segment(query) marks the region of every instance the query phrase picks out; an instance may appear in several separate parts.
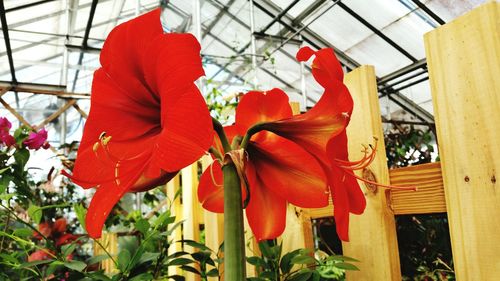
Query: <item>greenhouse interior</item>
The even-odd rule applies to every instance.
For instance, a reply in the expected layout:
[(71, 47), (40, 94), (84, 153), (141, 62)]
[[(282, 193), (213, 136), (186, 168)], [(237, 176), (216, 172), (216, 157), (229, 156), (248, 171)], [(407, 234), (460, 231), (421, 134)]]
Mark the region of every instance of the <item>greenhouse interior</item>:
[(0, 0), (1, 43), (0, 53), (0, 280), (170, 280), (207, 281), (436, 280), (499, 280), (500, 196), (499, 189), (500, 149), (500, 0)]

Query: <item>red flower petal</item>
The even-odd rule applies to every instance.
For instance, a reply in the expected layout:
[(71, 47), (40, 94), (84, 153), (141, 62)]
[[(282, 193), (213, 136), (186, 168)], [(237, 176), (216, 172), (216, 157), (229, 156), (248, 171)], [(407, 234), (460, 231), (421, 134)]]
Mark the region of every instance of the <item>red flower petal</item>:
[[(250, 159), (258, 174), (259, 179), (271, 190), (275, 193), (280, 195), (289, 202), (296, 206), (308, 208), (316, 208), (328, 206), (327, 180), (323, 171), (316, 159), (295, 143), (277, 136), (278, 141), (272, 142), (254, 143), (248, 147), (248, 152)], [(250, 201), (253, 201), (253, 194), (251, 194)]]
[[(236, 123), (240, 134), (244, 135), (248, 129), (260, 122), (273, 121), (291, 117), (292, 115), (292, 110), (290, 106), (287, 94), (280, 89), (276, 88), (265, 92), (251, 91), (243, 96), (236, 110)], [(252, 140), (257, 141), (262, 141), (271, 135), (266, 132), (260, 132), (252, 137)]]
[(223, 175), (219, 161), (215, 161), (208, 167), (207, 167), (200, 178), (197, 194), (198, 194), (198, 200), (206, 210), (213, 212), (220, 213), (224, 213), (224, 196), (223, 179)]
[(288, 119), (268, 123), (264, 125), (265, 129), (292, 141), (296, 143), (322, 161), (328, 163), (326, 152), (326, 148), (329, 140), (343, 130), (349, 121), (348, 114), (345, 110), (352, 110), (352, 106), (353, 102), (345, 85), (338, 83), (335, 91), (327, 89), (316, 105), (310, 110), (304, 114), (296, 115)]
[(315, 54), (316, 52), (309, 47), (307, 46), (300, 48), (296, 55), (296, 59), (301, 62), (309, 60), (311, 56)]
[(287, 204), (285, 200), (277, 194), (273, 192), (259, 176), (252, 163), (250, 161), (247, 170), (247, 176), (249, 181), (251, 198), (246, 210), (246, 215), (250, 226), (255, 237), (258, 241), (276, 238), (282, 234), (285, 228), (286, 220), (286, 212)]
[(53, 228), (54, 232), (61, 233), (65, 232), (67, 227), (67, 222), (65, 218), (60, 218), (56, 220), (53, 226)]

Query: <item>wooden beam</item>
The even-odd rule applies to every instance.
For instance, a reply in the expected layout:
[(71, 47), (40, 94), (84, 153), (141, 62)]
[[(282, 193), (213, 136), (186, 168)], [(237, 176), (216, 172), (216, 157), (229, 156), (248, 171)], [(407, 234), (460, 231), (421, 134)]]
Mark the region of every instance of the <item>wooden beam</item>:
[(74, 105), (73, 103), (73, 107), (79, 112), (82, 117), (86, 119), (88, 118), (88, 114), (83, 110), (81, 108), (76, 102)]
[[(118, 237), (116, 233), (103, 232), (101, 238), (98, 239), (101, 245), (97, 243), (93, 243), (93, 248), (94, 256), (103, 255), (107, 255), (108, 252), (116, 260), (118, 253)], [(112, 259), (106, 259), (100, 263), (100, 267), (104, 270), (105, 273), (109, 274), (119, 272), (115, 265)], [(103, 245), (104, 249), (100, 246)]]
[(32, 125), (20, 114), (13, 108), (4, 100), (0, 97), (0, 103), (13, 115), (24, 125), (30, 128), (32, 128)]
[(447, 206), (454, 265), (457, 280), (497, 280), (500, 269), (500, 225), (499, 221), (500, 213), (500, 134), (500, 78), (500, 2), (492, 1), (426, 34), (424, 38), (428, 64), (439, 148)]
[(63, 113), (70, 107), (74, 105), (76, 102), (76, 100), (72, 99), (67, 102), (67, 103), (52, 114), (42, 122), (38, 125), (33, 128), (37, 131), (58, 117)]
[(418, 214), (441, 213), (446, 212), (446, 204), (440, 162), (432, 163), (394, 169), (389, 171), (391, 184), (397, 186), (417, 186), (418, 192), (407, 190), (391, 190), (389, 194), (389, 204), (395, 215), (414, 214)]
[[(350, 242), (343, 242), (343, 251), (344, 255), (362, 260), (358, 265), (361, 271), (348, 271), (346, 275), (347, 280), (401, 280), (400, 265), (395, 226), (394, 215), (388, 206), (387, 201), (386, 191), (380, 188), (373, 192), (366, 189), (363, 183), (360, 183), (366, 195), (367, 205), (364, 214), (359, 216), (351, 215), (349, 232)], [(377, 137), (379, 142), (377, 151), (378, 155), (369, 168), (375, 176), (377, 182), (384, 184), (389, 184), (389, 174), (385, 156), (385, 149), (375, 71), (372, 66), (361, 66), (346, 75), (344, 81), (353, 96), (354, 104), (354, 109), (347, 131), (349, 142), (349, 155), (351, 160), (363, 158), (362, 144), (373, 143), (373, 137)]]

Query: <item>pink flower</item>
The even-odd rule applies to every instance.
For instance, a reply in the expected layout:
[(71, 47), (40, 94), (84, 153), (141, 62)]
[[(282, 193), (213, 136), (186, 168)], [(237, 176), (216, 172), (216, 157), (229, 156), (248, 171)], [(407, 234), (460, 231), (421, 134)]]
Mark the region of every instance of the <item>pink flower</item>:
[(47, 141), (47, 132), (44, 128), (37, 132), (32, 132), (29, 134), (28, 139), (23, 142), (29, 149), (32, 149), (37, 150), (41, 148), (48, 149), (50, 146)]
[(7, 146), (11, 146), (15, 144), (15, 141), (14, 137), (9, 134), (9, 131), (12, 126), (12, 125), (7, 118), (3, 117), (0, 117), (0, 144), (4, 144)]

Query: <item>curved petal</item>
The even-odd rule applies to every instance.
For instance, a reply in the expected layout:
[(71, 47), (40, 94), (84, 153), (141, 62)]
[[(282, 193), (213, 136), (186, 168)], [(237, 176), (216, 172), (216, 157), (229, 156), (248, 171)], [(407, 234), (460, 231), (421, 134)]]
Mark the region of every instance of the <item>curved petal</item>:
[[(276, 88), (265, 92), (255, 91), (249, 92), (243, 96), (236, 110), (235, 122), (237, 125), (239, 134), (244, 135), (248, 129), (260, 122), (273, 121), (291, 117), (292, 115), (292, 110), (290, 106), (287, 94), (280, 89)], [(266, 132), (261, 132), (256, 134), (252, 138), (253, 141), (262, 141), (271, 136)]]
[(317, 160), (298, 145), (278, 136), (278, 140), (274, 142), (252, 143), (248, 148), (248, 152), (250, 160), (253, 164), (258, 174), (259, 179), (273, 192), (280, 195), (290, 203), (297, 206), (307, 208), (318, 208), (328, 206), (327, 178)]
[(324, 48), (314, 52), (311, 48), (306, 46), (298, 50), (296, 57), (298, 61), (307, 61), (313, 55), (315, 55), (315, 59), (313, 61), (312, 69), (312, 73), (318, 83), (322, 85), (325, 88), (329, 88), (332, 81), (337, 81), (342, 82), (344, 76), (342, 67), (340, 63), (336, 57), (334, 52), (332, 48)]
[(86, 222), (86, 228), (90, 237), (95, 238), (99, 238), (104, 224), (112, 209), (123, 196), (140, 177), (142, 172), (148, 164), (145, 158), (143, 161), (127, 161), (121, 162), (116, 171), (117, 176), (115, 180), (104, 183), (102, 185), (98, 186), (89, 206), (85, 220)]
[(209, 211), (219, 213), (224, 213), (224, 198), (223, 177), (221, 165), (218, 161), (214, 161), (209, 167), (207, 167), (200, 178), (198, 189), (197, 193), (199, 202), (202, 204), (203, 208)]
[(285, 228), (286, 220), (286, 213), (287, 203), (284, 199), (269, 189), (259, 177), (256, 173), (255, 168), (250, 161), (246, 171), (250, 186), (250, 201), (246, 209), (246, 214), (248, 222), (257, 241), (272, 239), (276, 238), (282, 234)]
[[(341, 132), (349, 122), (348, 114), (342, 110), (346, 107), (338, 105), (343, 104), (352, 105), (352, 99), (346, 87), (342, 84), (338, 84), (338, 88), (334, 91), (327, 89), (318, 102), (313, 108), (304, 114), (296, 115), (288, 119), (268, 123), (263, 125), (265, 129), (294, 142), (302, 147), (322, 161), (328, 164), (328, 159), (326, 153), (326, 148), (329, 140)], [(340, 95), (338, 91), (344, 92)]]
[(334, 210), (334, 217), (336, 224), (336, 230), (338, 235), (341, 240), (345, 241), (349, 241), (348, 233), (349, 221), (349, 203), (347, 191), (342, 181), (344, 175), (341, 169), (333, 168), (331, 173), (329, 174), (329, 178), (330, 188), (333, 200)]

